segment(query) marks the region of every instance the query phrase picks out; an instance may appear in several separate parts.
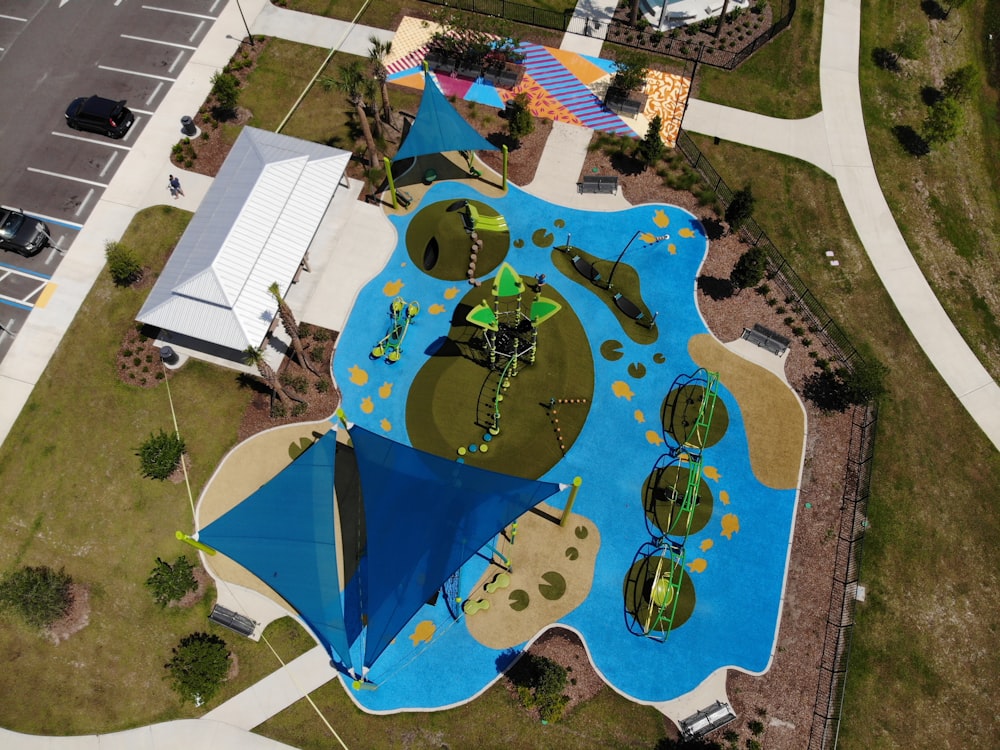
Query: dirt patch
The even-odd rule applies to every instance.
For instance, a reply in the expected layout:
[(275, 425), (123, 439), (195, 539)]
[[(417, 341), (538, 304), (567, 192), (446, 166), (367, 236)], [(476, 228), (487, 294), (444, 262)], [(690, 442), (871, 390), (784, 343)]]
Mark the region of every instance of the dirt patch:
[(90, 607), (88, 586), (78, 583), (73, 583), (70, 587), (72, 598), (72, 604), (68, 613), (62, 618), (45, 629), (44, 634), (48, 640), (57, 645), (84, 628), (89, 624)]

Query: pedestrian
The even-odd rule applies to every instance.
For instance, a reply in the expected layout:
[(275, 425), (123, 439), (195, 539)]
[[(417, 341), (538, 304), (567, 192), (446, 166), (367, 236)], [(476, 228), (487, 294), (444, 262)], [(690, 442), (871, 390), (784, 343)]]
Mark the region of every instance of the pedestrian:
[(175, 176), (169, 174), (168, 184), (172, 195), (176, 199), (178, 195), (183, 196), (185, 195), (181, 187), (180, 179)]
[(540, 292), (546, 283), (546, 277), (544, 273), (536, 275), (536, 291)]

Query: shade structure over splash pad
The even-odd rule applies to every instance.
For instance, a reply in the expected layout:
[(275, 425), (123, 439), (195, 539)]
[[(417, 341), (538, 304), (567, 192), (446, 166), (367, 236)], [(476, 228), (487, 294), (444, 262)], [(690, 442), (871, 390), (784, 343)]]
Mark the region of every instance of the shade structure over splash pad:
[(470, 125), (469, 125), (451, 105), (441, 91), (433, 74), (425, 71), (423, 92), (416, 118), (403, 143), (394, 157), (394, 161), (417, 156), (456, 151), (499, 150)]
[[(337, 441), (338, 429), (326, 433), (276, 477), (198, 534), (199, 541), (234, 559), (281, 595), (300, 615), (342, 670), (356, 675), (358, 666), (369, 668), (411, 618), (454, 572), (517, 517), (560, 490), (559, 484), (509, 476), (446, 459), (397, 443), (355, 425), (348, 428), (350, 443)], [(361, 664), (353, 663), (360, 643)], [(343, 584), (337, 569), (342, 564)]]

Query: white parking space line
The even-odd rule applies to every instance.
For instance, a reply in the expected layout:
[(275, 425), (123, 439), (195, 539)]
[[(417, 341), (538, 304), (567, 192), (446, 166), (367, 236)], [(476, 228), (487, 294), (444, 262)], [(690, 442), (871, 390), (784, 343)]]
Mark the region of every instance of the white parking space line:
[(168, 13), (209, 20), (214, 21), (217, 17), (208, 15), (189, 12), (179, 11), (171, 8), (167, 8), (145, 5), (141, 6), (145, 10), (149, 10)]
[(184, 56), (185, 52), (180, 50), (177, 55), (173, 64), (168, 68), (168, 72), (172, 74), (174, 73), (176, 67), (180, 63)]
[(189, 41), (193, 41), (200, 35), (201, 31), (204, 27), (205, 23), (204, 21), (200, 21), (196, 28), (189, 37)]
[(57, 131), (52, 131), (52, 135), (60, 137), (92, 144), (126, 151), (130, 151), (131, 147), (108, 141), (95, 138), (90, 138)]
[(159, 94), (163, 86), (163, 82), (158, 82), (150, 95), (145, 102), (147, 106), (151, 106), (153, 102)]
[(117, 151), (113, 151), (110, 155), (104, 167), (99, 174), (100, 177), (104, 178), (107, 172), (117, 159), (118, 153)]
[(150, 78), (157, 80), (173, 82), (177, 79), (174, 78), (161, 76), (153, 74), (139, 72), (137, 71), (117, 68), (101, 65), (97, 65), (98, 69), (130, 75), (133, 75), (141, 77)]
[(121, 38), (161, 45), (165, 46), (174, 47), (190, 50), (197, 50), (196, 46), (189, 45), (171, 42), (155, 39), (123, 34), (122, 33)]
[(80, 216), (83, 211), (90, 200), (94, 193), (94, 189), (90, 189), (78, 208), (74, 214), (76, 216)]
[(70, 175), (29, 167), (28, 166), (27, 171), (48, 176), (95, 186), (102, 188), (107, 188), (108, 184), (76, 177)]
[(0, 19), (10, 20), (20, 22), (27, 23), (28, 19), (10, 15), (4, 14), (0, 14)]

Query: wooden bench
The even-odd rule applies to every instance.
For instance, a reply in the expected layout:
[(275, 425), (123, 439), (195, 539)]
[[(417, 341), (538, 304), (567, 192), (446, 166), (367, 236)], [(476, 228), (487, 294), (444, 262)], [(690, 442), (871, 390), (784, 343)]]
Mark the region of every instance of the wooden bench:
[(779, 357), (786, 352), (791, 342), (788, 338), (781, 335), (759, 324), (754, 324), (753, 329), (748, 329), (744, 328), (743, 338), (760, 347), (764, 348)]
[(578, 185), (579, 193), (594, 193), (617, 194), (618, 186), (618, 176), (594, 175), (583, 176), (582, 180)]

